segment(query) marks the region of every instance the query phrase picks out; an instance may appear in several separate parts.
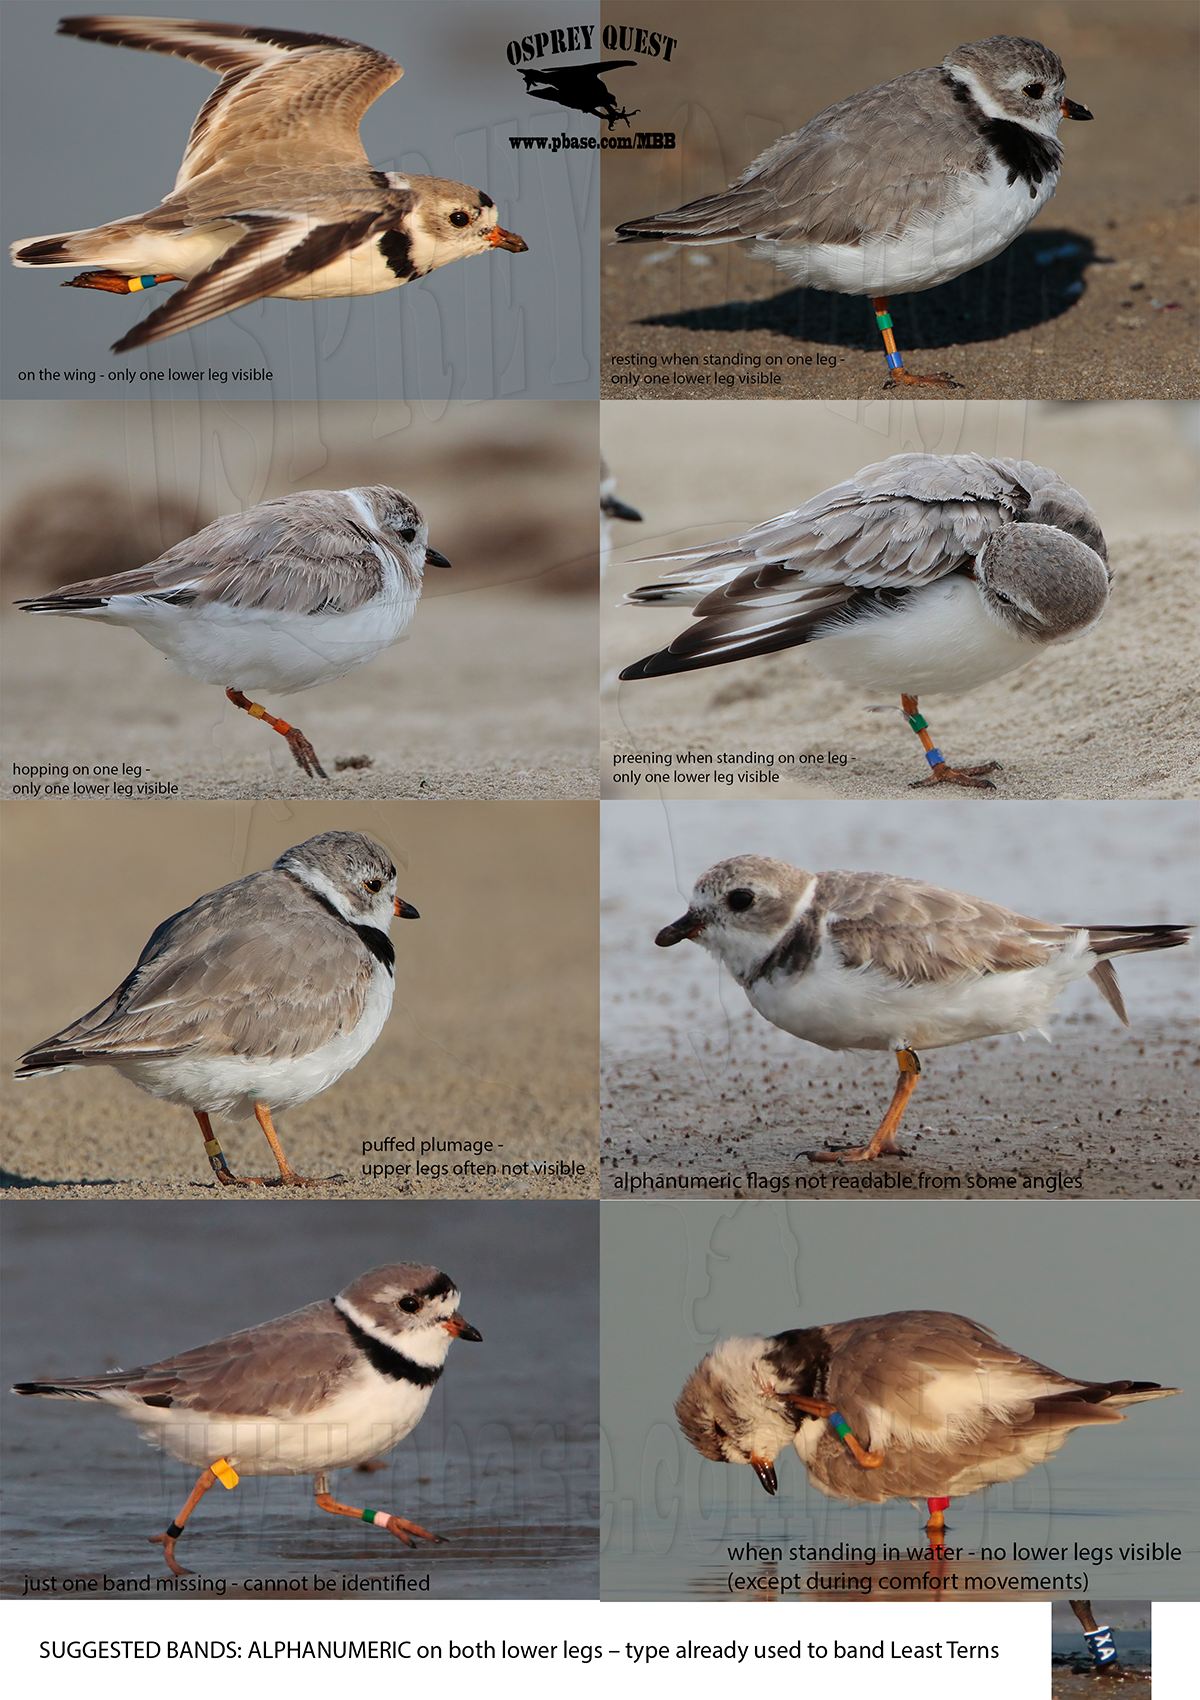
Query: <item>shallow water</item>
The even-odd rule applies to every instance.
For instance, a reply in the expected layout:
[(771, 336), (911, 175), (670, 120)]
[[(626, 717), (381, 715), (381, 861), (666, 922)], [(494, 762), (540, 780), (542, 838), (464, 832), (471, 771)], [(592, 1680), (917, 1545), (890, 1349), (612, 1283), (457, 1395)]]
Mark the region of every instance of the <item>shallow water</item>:
[[(1180, 1297), (1196, 1284), (1192, 1206), (1185, 1203), (1081, 1202), (1069, 1211), (1017, 1203), (989, 1212), (951, 1211), (921, 1200), (865, 1213), (855, 1201), (715, 1203), (605, 1202), (602, 1215), (602, 1592), (622, 1599), (1007, 1599), (1049, 1593), (1122, 1599), (1195, 1599), (1200, 1582), (1200, 1490), (1194, 1466), (1195, 1391), (1200, 1379), (1196, 1336)], [(749, 1469), (708, 1462), (690, 1447), (676, 1428), (672, 1405), (688, 1374), (716, 1340), (916, 1307), (956, 1310), (993, 1329), (1001, 1341), (1070, 1375), (1154, 1380), (1183, 1388), (1182, 1396), (1133, 1406), (1125, 1421), (1074, 1432), (1055, 1456), (1017, 1481), (954, 1502), (947, 1514), (947, 1546), (962, 1550), (953, 1560), (908, 1559), (908, 1548), (924, 1552), (923, 1512), (898, 1499), (877, 1507), (829, 1499), (810, 1484), (798, 1457), (778, 1459), (778, 1497), (768, 1498)], [(1179, 1561), (1122, 1559), (1120, 1547), (1153, 1542), (1182, 1549)], [(1067, 1546), (1067, 1562), (1013, 1556), (1017, 1548)], [(784, 1549), (778, 1561), (728, 1553), (747, 1544)], [(1027, 1578), (1082, 1573), (1064, 1586), (1026, 1589)], [(792, 1556), (791, 1545), (825, 1550)], [(885, 1542), (902, 1556), (884, 1561)], [(982, 1558), (984, 1545), (1006, 1558)]]
[(211, 1208), (184, 1204), (0, 1205), (4, 1252), (3, 1381), (94, 1373), (177, 1351), (329, 1295), (365, 1269), (396, 1260), (429, 1261), (447, 1270), (461, 1287), (463, 1312), (484, 1334), (483, 1344), (456, 1342), (422, 1423), (375, 1474), (340, 1473), (333, 1490), (348, 1502), (396, 1511), (445, 1537), (446, 1545), (409, 1551), (382, 1530), (317, 1511), (308, 1479), (245, 1479), (232, 1494), (213, 1488), (190, 1521), (177, 1556), (196, 1574), (178, 1590), (148, 1538), (165, 1527), (190, 1491), (194, 1472), (148, 1448), (131, 1424), (94, 1405), (6, 1398), (2, 1456), (6, 1503), (0, 1592), (20, 1596), (31, 1578), (39, 1591), (202, 1595), (356, 1593), (356, 1597), (405, 1598), (415, 1580), (434, 1598), (594, 1598), (596, 1586), (597, 1356), (596, 1205), (492, 1203), (296, 1204), (284, 1212), (249, 1205), (215, 1220)]

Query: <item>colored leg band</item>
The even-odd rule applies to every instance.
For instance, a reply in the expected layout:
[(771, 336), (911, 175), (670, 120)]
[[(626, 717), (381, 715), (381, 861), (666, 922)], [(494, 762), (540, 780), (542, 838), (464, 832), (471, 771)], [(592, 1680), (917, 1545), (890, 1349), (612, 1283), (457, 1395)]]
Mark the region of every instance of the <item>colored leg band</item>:
[(887, 352), (885, 357), (888, 367), (892, 369), (897, 369), (903, 367), (903, 360), (900, 352)]
[(156, 286), (158, 280), (156, 276), (149, 274), (129, 279), (127, 286), (129, 293), (142, 291)]
[(1098, 1667), (1103, 1667), (1115, 1661), (1118, 1656), (1112, 1638), (1112, 1632), (1110, 1626), (1098, 1626), (1096, 1630), (1085, 1633), (1084, 1638)]
[(850, 1425), (840, 1412), (835, 1411), (830, 1414), (828, 1420), (838, 1437), (844, 1441), (848, 1435), (852, 1433)]
[(366, 1508), (361, 1513), (362, 1521), (386, 1528), (389, 1524), (391, 1519), (388, 1513)]
[(216, 1461), (209, 1467), (217, 1481), (228, 1490), (236, 1488), (240, 1479), (236, 1470), (223, 1458)]
[(944, 763), (944, 758), (941, 752), (935, 747), (926, 750), (925, 754), (925, 758), (931, 767), (935, 767)]
[(183, 1534), (183, 1527), (176, 1522), (172, 1521), (168, 1526), (166, 1533), (167, 1538), (172, 1539), (177, 1539)]
[(885, 330), (889, 330), (893, 328), (893, 321), (889, 312), (885, 311), (876, 312), (877, 324), (881, 331)]
[(937, 1498), (929, 1498), (927, 1501), (928, 1508), (931, 1513), (938, 1512), (943, 1512), (950, 1507), (951, 1501), (949, 1497), (941, 1497)]
[(908, 723), (913, 731), (918, 734), (927, 729), (928, 723), (922, 714), (916, 713), (908, 717)]

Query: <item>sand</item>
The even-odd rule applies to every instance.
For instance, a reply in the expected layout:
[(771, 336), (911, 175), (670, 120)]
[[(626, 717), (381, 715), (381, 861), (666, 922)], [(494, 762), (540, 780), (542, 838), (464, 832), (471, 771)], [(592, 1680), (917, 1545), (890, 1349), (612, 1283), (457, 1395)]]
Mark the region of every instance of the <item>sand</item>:
[[(602, 438), (624, 497), (643, 511), (644, 525), (619, 527), (617, 560), (605, 576), (601, 610), (602, 698), (602, 796), (761, 794), (765, 797), (923, 798), (909, 787), (926, 772), (919, 747), (896, 706), (868, 702), (820, 675), (802, 650), (655, 680), (619, 683), (619, 668), (663, 645), (689, 621), (687, 608), (620, 608), (621, 593), (658, 574), (630, 558), (728, 535), (797, 504), (863, 465), (904, 450), (982, 453), (1034, 460), (1055, 468), (1093, 503), (1108, 539), (1115, 586), (1103, 621), (1083, 637), (964, 697), (921, 699), (936, 741), (952, 763), (1001, 762), (994, 792), (953, 790), (963, 805), (985, 807), (998, 798), (1177, 798), (1197, 795), (1198, 718), (1192, 684), (1198, 658), (1193, 410), (1188, 406), (947, 404), (921, 429), (908, 406), (883, 404), (865, 414), (821, 404), (779, 407), (765, 401), (739, 409), (734, 464), (726, 415), (695, 404), (666, 416), (678, 424), (664, 432), (660, 416), (610, 404), (602, 408)], [(689, 752), (772, 755), (777, 780), (722, 783), (717, 766), (674, 770), (615, 758)], [(644, 776), (634, 786), (612, 775), (630, 770)], [(734, 771), (768, 771), (762, 760)]]
[[(660, 6), (654, 25), (680, 38), (671, 64), (646, 62), (628, 76), (625, 93), (638, 96), (640, 126), (677, 132), (676, 149), (606, 153), (602, 218), (602, 396), (878, 398), (886, 377), (882, 346), (866, 299), (793, 288), (763, 254), (744, 244), (677, 252), (658, 244), (612, 244), (615, 224), (719, 190), (779, 136), (796, 129), (830, 102), (921, 65), (936, 64), (964, 34), (1019, 33), (1045, 39), (1068, 66), (1068, 93), (1092, 107), (1095, 123), (1062, 125), (1065, 160), (1057, 194), (1032, 225), (998, 258), (932, 290), (891, 300), (898, 344), (915, 374), (949, 370), (969, 397), (1168, 399), (1194, 396), (1200, 383), (1195, 71), (1195, 8), (1168, 2), (1134, 13), (1119, 0), (965, 8), (928, 0), (901, 5), (862, 1), (842, 8), (790, 3), (705, 7), (702, 32), (694, 5)], [(702, 364), (682, 369), (687, 383), (645, 384), (650, 368), (627, 357), (694, 354)], [(724, 372), (779, 376), (779, 385), (720, 387), (705, 360), (716, 357)]]
[[(346, 1183), (297, 1192), (215, 1189), (191, 1112), (147, 1097), (105, 1067), (18, 1083), (6, 1078), (0, 1091), (0, 1147), (8, 1198), (207, 1198), (589, 1197), (596, 1189), (596, 806), (592, 804), (342, 804), (335, 817), (312, 803), (242, 805), (208, 803), (4, 804), (0, 821), (5, 957), (1, 1051), (6, 1062), (94, 1004), (125, 976), (154, 925), (204, 892), (269, 862), (284, 848), (331, 826), (366, 831), (389, 846), (401, 871), (400, 891), (421, 910), (420, 922), (395, 923), (397, 993), (391, 1017), (367, 1059), (321, 1096), (278, 1118), (283, 1146), (294, 1168), (307, 1175), (343, 1174)], [(235, 1173), (255, 1174), (274, 1167), (257, 1126), (240, 1122), (217, 1129)], [(416, 1140), (413, 1152), (363, 1155), (363, 1140)], [(444, 1141), (493, 1141), (492, 1153), (446, 1152)], [(408, 1164), (405, 1174), (364, 1177), (363, 1163)], [(416, 1172), (422, 1141), (440, 1142)], [(495, 1175), (461, 1168), (471, 1162), (495, 1165)]]

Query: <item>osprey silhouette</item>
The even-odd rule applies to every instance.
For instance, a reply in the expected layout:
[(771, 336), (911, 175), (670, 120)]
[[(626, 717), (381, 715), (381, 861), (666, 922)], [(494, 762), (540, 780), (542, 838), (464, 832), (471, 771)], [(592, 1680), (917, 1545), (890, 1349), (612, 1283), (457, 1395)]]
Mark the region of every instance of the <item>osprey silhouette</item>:
[(619, 120), (626, 122), (640, 110), (618, 108), (616, 99), (601, 80), (602, 74), (620, 68), (635, 66), (638, 61), (610, 61), (548, 69), (521, 70), (528, 94), (605, 119), (611, 131)]

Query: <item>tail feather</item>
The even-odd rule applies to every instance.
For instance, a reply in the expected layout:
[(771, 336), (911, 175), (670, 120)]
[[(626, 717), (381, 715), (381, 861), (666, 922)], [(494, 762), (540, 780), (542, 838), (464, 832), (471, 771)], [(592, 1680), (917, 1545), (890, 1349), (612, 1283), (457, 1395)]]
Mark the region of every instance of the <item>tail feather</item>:
[(19, 1058), (14, 1069), (14, 1079), (32, 1078), (44, 1074), (57, 1072), (69, 1067), (78, 1066), (96, 1059), (70, 1047), (54, 1049), (44, 1047), (32, 1049)]
[(1089, 947), (1101, 959), (1092, 970), (1090, 978), (1124, 1025), (1130, 1024), (1115, 970), (1108, 958), (1122, 954), (1133, 954), (1178, 947), (1189, 943), (1193, 929), (1191, 925), (1164, 924), (1092, 927), (1086, 929)]
[(105, 609), (108, 603), (108, 597), (60, 592), (43, 597), (18, 599), (14, 605), (22, 611), (34, 614), (50, 613), (55, 614), (96, 612)]
[(1049, 1411), (1059, 1406), (1123, 1406), (1177, 1395), (1182, 1390), (1150, 1382), (1119, 1380), (1105, 1383), (1086, 1384), (1059, 1394), (1049, 1395), (1035, 1401), (1038, 1411)]
[(9, 246), (13, 263), (19, 267), (54, 266), (66, 266), (97, 262), (95, 239), (104, 233), (102, 228), (69, 232), (32, 239), (20, 239)]
[(729, 190), (721, 194), (704, 197), (669, 211), (626, 222), (617, 226), (615, 233), (618, 242), (659, 240), (700, 245), (740, 239), (745, 234), (738, 226)]
[(25, 1396), (38, 1396), (52, 1398), (90, 1400), (98, 1400), (103, 1396), (94, 1383), (66, 1380), (59, 1382), (29, 1382), (15, 1384), (11, 1390), (14, 1394)]

